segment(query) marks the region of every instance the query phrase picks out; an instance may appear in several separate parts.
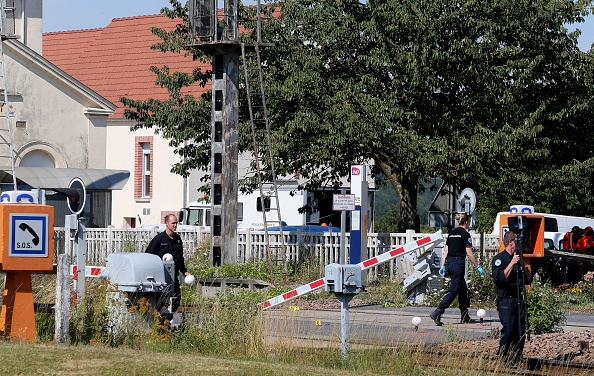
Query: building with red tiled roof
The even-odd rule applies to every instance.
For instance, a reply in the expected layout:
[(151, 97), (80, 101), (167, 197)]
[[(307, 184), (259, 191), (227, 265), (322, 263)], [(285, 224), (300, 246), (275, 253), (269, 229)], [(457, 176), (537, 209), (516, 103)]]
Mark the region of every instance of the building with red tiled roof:
[[(130, 174), (128, 170), (115, 171), (107, 168), (107, 127), (108, 117), (113, 114), (117, 106), (42, 56), (42, 1), (18, 1), (2, 15), (6, 22), (2, 24), (2, 59), (6, 74), (0, 81), (7, 97), (0, 106), (0, 116), (4, 119), (0, 127), (4, 136), (0, 148), (0, 187), (3, 191), (15, 189), (15, 181), (18, 189), (42, 188), (52, 190), (67, 187), (74, 177), (80, 177), (87, 187), (91, 197), (88, 201), (91, 207), (96, 209), (93, 222), (100, 227), (111, 224), (111, 191), (119, 189), (126, 184)], [(47, 195), (46, 202), (54, 207), (54, 225), (63, 227), (65, 214), (69, 214), (65, 196)]]
[[(150, 31), (154, 27), (169, 31), (173, 30), (180, 21), (171, 19), (163, 15), (148, 15), (114, 19), (104, 28), (43, 33), (43, 56), (61, 69), (117, 106), (116, 110), (108, 118), (105, 162), (108, 168), (129, 170), (132, 178), (121, 191), (113, 191), (112, 224), (118, 227), (137, 227), (141, 225), (162, 223), (164, 214), (178, 211), (184, 204), (184, 197), (191, 201), (198, 199), (195, 187), (199, 185), (200, 172), (194, 172), (188, 180), (170, 172), (171, 165), (178, 161), (179, 157), (168, 144), (151, 129), (129, 130), (134, 123), (124, 118), (124, 108), (119, 99), (124, 96), (136, 100), (157, 99), (166, 101), (169, 97), (167, 89), (155, 85), (156, 76), (149, 68), (168, 66), (172, 72), (180, 71), (189, 73), (201, 64), (204, 69), (211, 68), (181, 53), (163, 52), (150, 48), (161, 40)], [(198, 97), (205, 89), (196, 84), (184, 92)]]
[[(119, 99), (124, 96), (137, 100), (144, 100), (150, 98), (165, 100), (169, 97), (166, 89), (155, 85), (156, 76), (149, 68), (153, 66), (160, 68), (167, 65), (172, 71), (190, 72), (197, 66), (201, 65), (205, 70), (211, 67), (197, 61), (193, 61), (192, 57), (170, 52), (164, 53), (158, 50), (152, 50), (151, 46), (161, 41), (150, 31), (154, 27), (169, 31), (173, 30), (181, 20), (172, 20), (162, 14), (122, 18), (116, 18), (104, 28), (45, 33), (43, 35), (43, 56), (58, 66), (66, 72), (119, 107), (110, 118), (123, 118), (124, 110)], [(188, 93), (198, 96), (206, 89), (196, 86), (184, 89)]]

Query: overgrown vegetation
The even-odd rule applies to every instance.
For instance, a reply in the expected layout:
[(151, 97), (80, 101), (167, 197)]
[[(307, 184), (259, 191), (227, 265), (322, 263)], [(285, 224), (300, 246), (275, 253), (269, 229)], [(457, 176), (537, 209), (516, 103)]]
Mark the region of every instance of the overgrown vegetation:
[(368, 304), (379, 305), (383, 307), (393, 307), (402, 308), (408, 304), (408, 300), (399, 281), (391, 281), (386, 278), (379, 278), (379, 279), (372, 281), (367, 288), (367, 291), (361, 294), (360, 298), (367, 302)]
[(485, 272), (485, 276), (481, 277), (477, 270), (472, 267), (469, 270), (470, 283), (469, 286), (469, 293), (471, 301), (474, 307), (487, 309), (488, 308), (496, 308), (496, 295), (497, 291), (492, 277), (491, 258), (481, 257), (477, 256), (478, 260)]
[(594, 312), (594, 271), (588, 271), (578, 283), (573, 285), (569, 284), (564, 284), (556, 288), (555, 292), (560, 295), (564, 309), (568, 310), (571, 309), (575, 309), (588, 312)]
[(528, 310), (530, 329), (532, 334), (539, 334), (557, 332), (562, 331), (561, 325), (565, 322), (565, 314), (561, 311), (562, 300), (558, 293), (556, 294), (554, 288), (538, 279), (534, 279), (527, 294), (528, 298)]

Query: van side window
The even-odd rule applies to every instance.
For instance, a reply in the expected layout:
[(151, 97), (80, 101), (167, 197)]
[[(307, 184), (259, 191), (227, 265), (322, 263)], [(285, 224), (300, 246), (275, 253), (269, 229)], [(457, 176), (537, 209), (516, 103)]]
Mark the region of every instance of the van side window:
[(556, 218), (546, 217), (545, 218), (544, 231), (547, 232), (558, 232), (558, 225), (557, 220)]

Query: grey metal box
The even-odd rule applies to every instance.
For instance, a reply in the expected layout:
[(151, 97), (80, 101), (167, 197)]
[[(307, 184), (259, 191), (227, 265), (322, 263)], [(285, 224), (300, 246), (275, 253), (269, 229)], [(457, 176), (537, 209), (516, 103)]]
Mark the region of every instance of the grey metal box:
[(118, 290), (128, 292), (163, 292), (168, 286), (173, 284), (173, 261), (163, 261), (159, 256), (148, 253), (111, 253), (106, 260), (106, 267), (99, 277), (109, 280), (113, 285), (117, 285)]
[(346, 264), (341, 265), (341, 264), (332, 263), (325, 266), (325, 278), (326, 280), (325, 291), (330, 292), (346, 294), (353, 294), (363, 292), (365, 289), (362, 279), (363, 274), (361, 269), (358, 265)]

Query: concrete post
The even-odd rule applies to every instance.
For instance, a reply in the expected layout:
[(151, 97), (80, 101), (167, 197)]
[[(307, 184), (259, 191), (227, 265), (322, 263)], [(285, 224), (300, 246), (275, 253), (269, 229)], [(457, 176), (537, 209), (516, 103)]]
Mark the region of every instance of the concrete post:
[(67, 344), (69, 341), (69, 327), (70, 305), (70, 256), (67, 254), (60, 254), (58, 257), (57, 271), (56, 290), (55, 315), (55, 332), (54, 336), (55, 340), (58, 344)]

